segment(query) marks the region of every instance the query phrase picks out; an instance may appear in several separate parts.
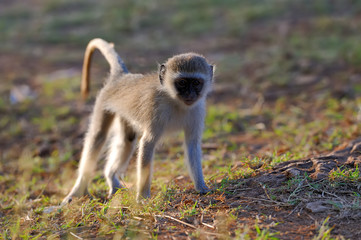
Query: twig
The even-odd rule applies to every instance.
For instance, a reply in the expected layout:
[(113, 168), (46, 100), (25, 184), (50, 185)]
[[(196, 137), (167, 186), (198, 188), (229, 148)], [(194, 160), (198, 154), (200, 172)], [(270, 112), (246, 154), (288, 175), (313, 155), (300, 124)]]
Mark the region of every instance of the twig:
[(291, 199), (291, 195), (292, 196), (296, 195), (299, 191), (301, 191), (303, 183), (305, 182), (306, 178), (302, 179), (302, 181), (300, 183), (299, 182), (296, 188), (289, 196), (287, 200), (289, 203)]
[(70, 232), (71, 235), (78, 239), (82, 239), (80, 240), (84, 239), (78, 236), (72, 232)]
[[(196, 229), (198, 228), (193, 225), (189, 224), (185, 222), (175, 218), (168, 215), (155, 215), (153, 216), (160, 217), (164, 217), (175, 221), (190, 227), (194, 229)], [(224, 235), (222, 234), (209, 232), (205, 231), (202, 231), (202, 233), (206, 234), (220, 237), (224, 237)], [(215, 227), (208, 224), (202, 222), (202, 224), (213, 229), (215, 228)]]
[(300, 205), (300, 203), (296, 205), (293, 209), (287, 216), (287, 217), (294, 213), (299, 205)]
[(225, 237), (225, 235), (223, 234), (215, 233), (204, 231), (200, 232), (202, 233), (215, 236), (222, 237), (223, 240)]
[(312, 216), (307, 213), (305, 214), (314, 221), (316, 221), (316, 219), (312, 217)]
[(320, 190), (315, 188), (311, 185), (308, 183), (309, 187), (314, 190), (322, 193), (322, 197), (324, 193), (325, 193), (331, 196), (338, 198), (340, 200), (342, 201), (340, 202), (346, 202), (347, 204), (347, 201), (346, 201), (337, 195), (326, 191), (324, 190)]
[(215, 229), (215, 227), (209, 224), (202, 222), (200, 223), (203, 224), (203, 225), (208, 227), (212, 229)]
[(241, 197), (246, 198), (256, 200), (264, 201), (273, 203), (277, 205), (290, 206), (290, 204), (285, 203), (272, 200), (265, 199), (252, 197), (244, 196)]
[(137, 220), (142, 221), (145, 219), (140, 217), (134, 216), (132, 217)]
[(326, 191), (322, 190), (322, 192), (327, 194), (331, 196), (333, 196), (337, 198), (343, 202), (347, 202), (346, 203), (348, 202), (346, 201), (337, 195)]
[(40, 197), (44, 192), (47, 186), (48, 186), (50, 182), (50, 180), (51, 182), (53, 177), (50, 177), (47, 182), (45, 186), (43, 187), (41, 191), (35, 199), (41, 198)]
[(271, 200), (271, 199), (267, 191), (266, 186), (261, 183), (259, 183), (264, 191), (268, 199)]
[(202, 225), (203, 223), (203, 225), (208, 227), (212, 229), (216, 228), (215, 227), (211, 225), (207, 224), (203, 222), (204, 216), (202, 211), (202, 213), (200, 221)]
[(175, 221), (190, 227), (194, 229), (195, 229), (197, 228), (193, 225), (180, 220), (175, 218), (168, 215), (155, 215), (158, 217), (165, 217), (167, 218)]
[(238, 188), (234, 187), (234, 189), (227, 189), (228, 192), (238, 192), (252, 190), (252, 188)]

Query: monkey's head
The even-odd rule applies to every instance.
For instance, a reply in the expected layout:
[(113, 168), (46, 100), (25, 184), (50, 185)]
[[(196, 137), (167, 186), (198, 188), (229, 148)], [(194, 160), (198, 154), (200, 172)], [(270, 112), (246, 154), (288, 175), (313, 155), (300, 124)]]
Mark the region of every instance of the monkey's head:
[(206, 59), (202, 56), (194, 53), (188, 53), (184, 54), (180, 54), (168, 59), (166, 63), (160, 65), (159, 72), (159, 77), (161, 84), (165, 86), (173, 99), (180, 101), (187, 106), (192, 106), (200, 99), (206, 96), (211, 88), (213, 76), (213, 66), (207, 63)]

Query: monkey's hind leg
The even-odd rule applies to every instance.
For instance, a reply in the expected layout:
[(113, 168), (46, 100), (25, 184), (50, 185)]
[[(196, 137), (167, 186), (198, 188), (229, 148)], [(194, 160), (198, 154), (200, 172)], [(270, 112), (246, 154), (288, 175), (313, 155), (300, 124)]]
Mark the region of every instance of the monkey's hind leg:
[(107, 136), (108, 131), (112, 123), (114, 117), (114, 113), (105, 112), (96, 102), (93, 112), (90, 123), (89, 129), (86, 135), (83, 149), (78, 172), (78, 177), (70, 193), (63, 199), (63, 204), (69, 203), (73, 197), (79, 197), (85, 195), (87, 191), (87, 187), (92, 175), (96, 168), (97, 161), (102, 149)]
[(118, 174), (125, 173), (132, 155), (135, 149), (136, 141), (136, 134), (132, 127), (124, 120), (117, 116), (114, 123), (114, 133), (109, 150), (107, 162), (105, 168), (105, 176), (110, 189), (109, 190), (109, 198), (119, 189), (124, 187), (120, 183)]
[(153, 159), (154, 151), (158, 138), (153, 136), (149, 136), (148, 134), (144, 134), (140, 140), (137, 159), (137, 200), (138, 202), (144, 198), (149, 198), (150, 196), (151, 181), (153, 169)]

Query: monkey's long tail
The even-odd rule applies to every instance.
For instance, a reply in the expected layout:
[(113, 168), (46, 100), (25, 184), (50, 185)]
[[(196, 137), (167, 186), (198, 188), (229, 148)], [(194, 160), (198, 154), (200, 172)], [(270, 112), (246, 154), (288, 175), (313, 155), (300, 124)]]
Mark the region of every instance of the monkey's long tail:
[(91, 64), (91, 58), (93, 53), (97, 48), (101, 52), (108, 62), (110, 66), (110, 72), (111, 76), (129, 72), (124, 63), (117, 53), (114, 49), (114, 44), (106, 42), (105, 40), (99, 38), (95, 38), (88, 43), (85, 53), (84, 58), (82, 73), (81, 88), (81, 93), (84, 100), (87, 96), (90, 88), (89, 83), (90, 76), (89, 75), (89, 71)]

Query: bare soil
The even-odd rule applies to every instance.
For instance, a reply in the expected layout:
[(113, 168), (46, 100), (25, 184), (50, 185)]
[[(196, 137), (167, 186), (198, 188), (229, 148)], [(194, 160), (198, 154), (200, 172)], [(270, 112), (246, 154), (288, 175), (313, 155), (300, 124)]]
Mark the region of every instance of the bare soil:
[[(186, 219), (187, 223), (206, 231), (205, 235), (209, 237), (220, 237), (211, 233), (215, 230), (201, 224), (203, 223), (213, 226), (222, 219), (222, 215), (217, 216), (217, 212), (230, 212), (237, 217), (235, 222), (250, 226), (256, 222), (264, 228), (269, 228), (271, 232), (278, 233), (274, 236), (283, 239), (313, 239), (318, 232), (323, 221), (329, 217), (328, 226), (332, 227), (333, 236), (341, 235), (347, 239), (361, 239), (361, 232), (358, 227), (361, 217), (361, 213), (351, 205), (355, 202), (355, 193), (359, 191), (359, 185), (345, 183), (333, 185), (329, 177), (329, 172), (338, 168), (355, 168), (361, 158), (361, 138), (350, 143), (343, 145), (337, 150), (326, 155), (312, 157), (307, 159), (289, 161), (279, 164), (269, 171), (262, 171), (253, 178), (234, 180), (225, 188), (225, 194), (220, 195), (216, 193), (200, 197), (196, 195), (192, 198), (193, 191), (189, 191), (190, 196), (180, 196), (170, 203), (166, 213), (177, 218), (177, 206), (182, 205), (186, 202), (190, 205), (194, 205), (197, 199), (199, 207), (206, 208), (210, 203), (214, 204), (212, 208), (214, 215), (203, 216), (196, 216)], [(167, 239), (173, 237), (181, 237), (189, 226), (164, 217), (156, 221), (159, 226), (159, 239)], [(171, 237), (167, 229), (170, 223), (177, 225), (177, 229), (172, 232)], [(229, 222), (228, 231), (234, 233), (235, 229)], [(296, 179), (300, 179), (297, 184), (289, 182)], [(180, 180), (176, 183), (181, 185)]]

